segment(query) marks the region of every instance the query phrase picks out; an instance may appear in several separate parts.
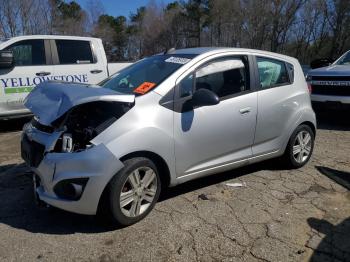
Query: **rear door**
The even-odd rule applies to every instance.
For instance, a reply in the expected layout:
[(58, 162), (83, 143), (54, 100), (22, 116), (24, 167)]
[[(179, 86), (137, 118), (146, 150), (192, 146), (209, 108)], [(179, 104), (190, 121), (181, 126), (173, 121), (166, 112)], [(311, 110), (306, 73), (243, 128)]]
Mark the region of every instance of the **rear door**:
[(7, 50), (12, 50), (14, 57), (15, 66), (10, 69), (0, 69), (0, 114), (6, 115), (7, 114), (13, 114), (20, 113), (26, 110), (23, 105), (23, 100), (36, 84), (37, 85), (51, 77), (53, 73), (53, 67), (51, 64), (51, 58), (49, 42), (48, 40), (40, 39), (34, 39), (30, 40), (24, 40), (13, 43), (4, 49)]
[(285, 140), (285, 135), (289, 133), (289, 129), (292, 125), (291, 121), (295, 118), (294, 114), (299, 110), (296, 109), (300, 106), (298, 102), (297, 96), (301, 94), (293, 87), (294, 78), (293, 67), (294, 66), (281, 60), (268, 57), (260, 56), (256, 58), (257, 77), (260, 83), (258, 89), (258, 112), (255, 139), (253, 149), (253, 153), (255, 156), (274, 152), (280, 150)]
[(92, 42), (88, 40), (75, 40), (57, 39), (55, 40), (51, 40), (51, 47), (53, 55), (54, 71), (54, 80), (60, 80), (70, 82), (75, 82), (91, 84), (96, 84), (107, 78), (107, 65), (96, 55), (95, 48)]

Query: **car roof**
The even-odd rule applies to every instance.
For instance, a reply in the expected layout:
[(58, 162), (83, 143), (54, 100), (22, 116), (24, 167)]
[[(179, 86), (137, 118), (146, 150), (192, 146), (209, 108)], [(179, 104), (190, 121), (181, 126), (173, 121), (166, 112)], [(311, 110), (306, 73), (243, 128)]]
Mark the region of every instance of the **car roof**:
[(278, 57), (285, 60), (295, 60), (295, 58), (281, 54), (267, 51), (254, 49), (240, 48), (220, 47), (198, 47), (196, 48), (192, 48), (178, 49), (170, 52), (170, 54), (192, 54), (196, 55), (213, 54), (221, 53), (226, 52), (234, 52), (251, 53), (264, 55), (274, 57)]

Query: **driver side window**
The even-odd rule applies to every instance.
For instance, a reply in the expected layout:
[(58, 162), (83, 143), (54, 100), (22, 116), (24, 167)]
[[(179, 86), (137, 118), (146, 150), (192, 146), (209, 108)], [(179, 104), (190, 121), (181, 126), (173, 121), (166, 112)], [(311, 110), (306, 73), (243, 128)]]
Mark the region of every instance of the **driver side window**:
[(225, 99), (249, 89), (247, 73), (249, 73), (244, 62), (241, 58), (233, 57), (223, 58), (214, 60), (202, 66), (193, 73), (188, 76), (181, 81), (179, 87), (179, 93), (181, 98), (193, 95), (193, 92), (199, 89), (207, 89), (217, 94), (221, 100)]
[(15, 64), (17, 66), (26, 66), (45, 65), (46, 63), (44, 40), (36, 39), (38, 40), (25, 40), (17, 42), (6, 48), (5, 50), (10, 50), (13, 52)]

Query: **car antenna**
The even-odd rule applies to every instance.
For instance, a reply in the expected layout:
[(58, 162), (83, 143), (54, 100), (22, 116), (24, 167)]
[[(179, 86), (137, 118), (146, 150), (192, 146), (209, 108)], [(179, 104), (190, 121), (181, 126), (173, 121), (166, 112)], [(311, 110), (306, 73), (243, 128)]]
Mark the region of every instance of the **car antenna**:
[(165, 51), (164, 54), (170, 54), (176, 51), (177, 50), (173, 47), (174, 48), (171, 48)]

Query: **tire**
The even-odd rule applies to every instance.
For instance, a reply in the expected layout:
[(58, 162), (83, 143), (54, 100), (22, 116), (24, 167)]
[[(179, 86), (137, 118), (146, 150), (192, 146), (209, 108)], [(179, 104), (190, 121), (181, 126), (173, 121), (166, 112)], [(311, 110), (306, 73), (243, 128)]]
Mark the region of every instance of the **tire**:
[[(314, 147), (314, 140), (315, 136), (313, 130), (309, 126), (305, 125), (299, 125), (296, 129), (291, 136), (284, 154), (283, 159), (285, 164), (290, 168), (299, 168), (305, 165), (309, 160), (312, 154)], [(301, 139), (303, 140), (303, 145), (299, 144)], [(306, 143), (307, 139), (309, 135), (309, 142)], [(293, 148), (296, 150), (293, 152)]]
[(131, 225), (141, 220), (148, 215), (156, 203), (159, 197), (161, 189), (161, 183), (158, 171), (156, 165), (149, 159), (141, 157), (137, 157), (124, 161), (124, 168), (121, 170), (114, 176), (109, 185), (109, 200), (111, 213), (113, 221), (119, 225), (124, 226)]

